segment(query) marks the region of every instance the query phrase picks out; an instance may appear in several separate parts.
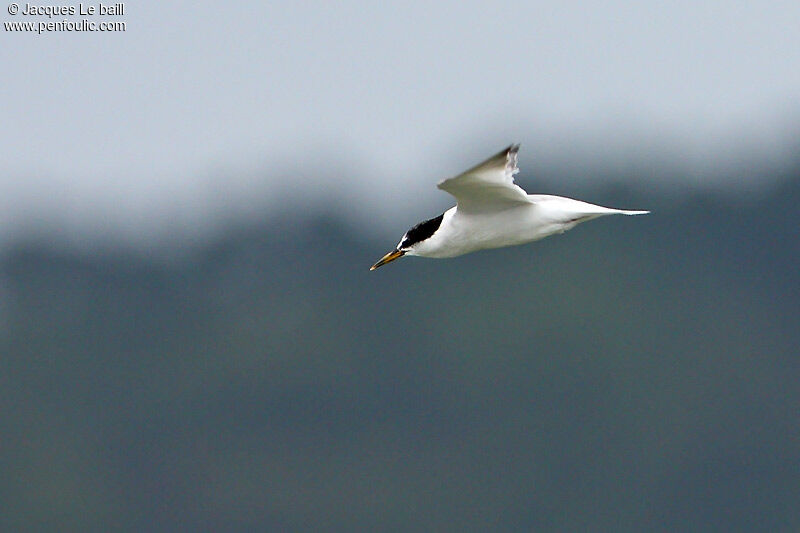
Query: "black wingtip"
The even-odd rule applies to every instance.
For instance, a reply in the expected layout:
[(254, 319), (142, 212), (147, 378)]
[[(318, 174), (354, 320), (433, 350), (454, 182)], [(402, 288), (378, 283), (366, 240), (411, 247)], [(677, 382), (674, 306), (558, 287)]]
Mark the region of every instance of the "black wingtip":
[(518, 153), (520, 146), (519, 142), (515, 144), (513, 144), (508, 148), (506, 156), (506, 165), (507, 171), (511, 173), (512, 176), (518, 172)]

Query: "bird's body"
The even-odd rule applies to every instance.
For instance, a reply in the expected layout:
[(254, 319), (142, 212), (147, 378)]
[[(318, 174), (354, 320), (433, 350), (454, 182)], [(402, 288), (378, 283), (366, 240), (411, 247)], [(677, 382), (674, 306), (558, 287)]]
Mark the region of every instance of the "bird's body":
[(580, 223), (599, 217), (613, 214), (636, 215), (649, 212), (613, 209), (563, 197), (548, 195), (530, 195), (513, 183), (513, 175), (518, 171), (516, 164), (518, 145), (514, 145), (458, 176), (440, 182), (438, 186), (456, 197), (457, 205), (439, 216), (421, 223), (407, 231), (394, 251), (387, 254), (373, 266), (372, 270), (404, 255), (412, 255), (434, 258), (449, 258), (480, 250), (523, 244), (567, 231)]
[(449, 258), (484, 249), (490, 249), (523, 244), (542, 239), (551, 235), (565, 232), (579, 223), (597, 217), (615, 213), (638, 214), (611, 209), (567, 198), (547, 195), (527, 195), (531, 200), (531, 204), (512, 207), (501, 211), (488, 213), (463, 213), (454, 207), (445, 212), (439, 228), (431, 237), (419, 242), (412, 255), (435, 258)]

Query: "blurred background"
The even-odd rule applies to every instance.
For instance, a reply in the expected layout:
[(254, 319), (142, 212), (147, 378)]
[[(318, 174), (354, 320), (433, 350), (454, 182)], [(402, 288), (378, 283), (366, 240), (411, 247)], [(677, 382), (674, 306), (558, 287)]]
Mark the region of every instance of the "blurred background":
[[(503, 530), (538, 531), (800, 531), (800, 72), (800, 4), (721, 2), (455, 2), (384, 4), (351, 0), (340, 3), (125, 2), (125, 33), (2, 32), (0, 43), (0, 365), (0, 529), (6, 531)], [(565, 195), (604, 205), (654, 211), (648, 217), (603, 219), (539, 243), (445, 260), (404, 259), (371, 273), (367, 270), (412, 225), (453, 205), (434, 185), (513, 143), (522, 142), (518, 183), (531, 192)], [(81, 20), (77, 17), (12, 16), (3, 9), (2, 21)]]

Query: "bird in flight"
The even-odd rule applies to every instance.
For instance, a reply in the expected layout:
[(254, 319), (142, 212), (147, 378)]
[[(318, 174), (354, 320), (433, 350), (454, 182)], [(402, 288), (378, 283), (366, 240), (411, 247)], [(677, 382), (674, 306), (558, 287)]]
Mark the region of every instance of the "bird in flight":
[(642, 210), (623, 210), (604, 207), (569, 198), (549, 195), (531, 195), (514, 183), (513, 176), (518, 172), (517, 159), (519, 145), (515, 144), (461, 174), (438, 183), (438, 187), (455, 197), (457, 204), (439, 216), (419, 223), (407, 231), (394, 249), (385, 255), (369, 269), (374, 270), (405, 255), (435, 258), (451, 258), (479, 250), (524, 244), (566, 231), (585, 221), (612, 214), (635, 215), (650, 213)]

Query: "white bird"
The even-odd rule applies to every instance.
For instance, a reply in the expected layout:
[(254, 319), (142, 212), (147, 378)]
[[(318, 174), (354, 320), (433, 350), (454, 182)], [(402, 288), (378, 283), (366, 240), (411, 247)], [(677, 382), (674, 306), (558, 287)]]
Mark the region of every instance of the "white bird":
[(438, 182), (438, 187), (454, 196), (458, 204), (439, 216), (419, 223), (406, 232), (394, 250), (386, 254), (369, 269), (373, 270), (405, 255), (438, 258), (454, 257), (479, 250), (524, 244), (566, 231), (585, 221), (611, 214), (635, 215), (646, 214), (650, 211), (612, 209), (564, 197), (548, 195), (531, 195), (514, 183), (513, 176), (518, 172), (517, 159), (519, 145), (515, 144), (458, 176)]

